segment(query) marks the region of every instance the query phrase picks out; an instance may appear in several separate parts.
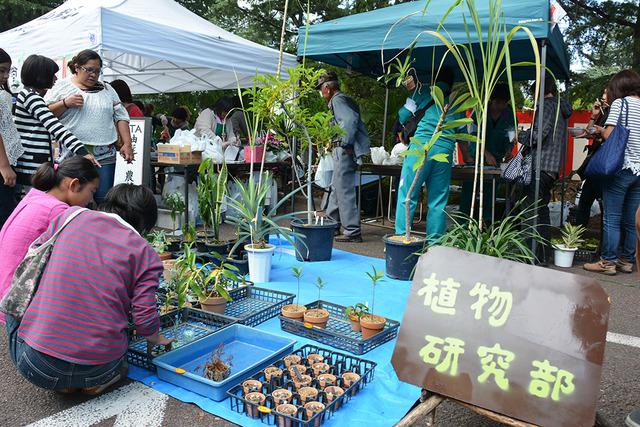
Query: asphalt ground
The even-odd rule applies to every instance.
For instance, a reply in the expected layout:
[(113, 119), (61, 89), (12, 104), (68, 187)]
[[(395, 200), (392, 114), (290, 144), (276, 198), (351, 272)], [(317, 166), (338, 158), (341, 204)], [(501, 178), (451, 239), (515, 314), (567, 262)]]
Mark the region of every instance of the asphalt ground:
[[(44, 419), (60, 412), (96, 398), (62, 395), (42, 390), (30, 384), (17, 373), (8, 355), (5, 333), (0, 335), (0, 426), (23, 426)], [(623, 426), (626, 415), (632, 410), (640, 407), (640, 348), (636, 346), (639, 339), (629, 345), (607, 343), (605, 361), (598, 405), (599, 411), (611, 426)], [(636, 274), (609, 277), (587, 273), (578, 265), (571, 269), (573, 273), (591, 275), (599, 279), (612, 300), (608, 331), (633, 337), (640, 337), (640, 280)], [(170, 426), (229, 426), (233, 424), (201, 410), (195, 405), (183, 403), (172, 398), (168, 398), (163, 416), (153, 425)], [(492, 426), (497, 425), (466, 409), (447, 402), (439, 407), (436, 418), (436, 426)], [(373, 257), (384, 257), (381, 237), (390, 231), (383, 228), (365, 225), (363, 229), (364, 243), (335, 244), (336, 248)], [(116, 421), (116, 415), (94, 424), (79, 422), (66, 425), (93, 425), (102, 426), (143, 425), (135, 422)], [(111, 389), (118, 390), (132, 382), (126, 381)], [(231, 229), (224, 232), (231, 234)], [(416, 426), (426, 425), (422, 422)]]

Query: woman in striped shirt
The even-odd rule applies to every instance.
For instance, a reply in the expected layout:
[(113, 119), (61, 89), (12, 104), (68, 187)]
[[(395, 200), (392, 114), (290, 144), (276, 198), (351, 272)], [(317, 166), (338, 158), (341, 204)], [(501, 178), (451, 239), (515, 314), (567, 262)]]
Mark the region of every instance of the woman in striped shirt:
[[(126, 376), (126, 353), (128, 345), (128, 327), (130, 314), (138, 335), (145, 336), (149, 344), (169, 346), (172, 341), (158, 332), (160, 324), (155, 294), (163, 267), (157, 254), (142, 236), (154, 226), (157, 219), (157, 207), (153, 194), (146, 187), (121, 184), (109, 191), (100, 211), (83, 211), (59, 233), (35, 295), (20, 322), (7, 314), (10, 356), (21, 374), (33, 384), (46, 389), (69, 392), (80, 391), (89, 394), (97, 394)], [(67, 217), (78, 208), (71, 208), (59, 216), (35, 243), (45, 242), (62, 225)]]
[(25, 61), (21, 70), (21, 78), (24, 89), (18, 94), (15, 112), (15, 123), (21, 138), (25, 151), (18, 161), (16, 169), (18, 174), (18, 182), (23, 185), (30, 186), (32, 177), (41, 164), (54, 161), (52, 138), (69, 151), (78, 155), (82, 155), (91, 160), (98, 166), (93, 155), (89, 154), (82, 142), (64, 127), (48, 108), (44, 101), (43, 96), (54, 84), (59, 68), (55, 62), (49, 58), (39, 55), (31, 55)]

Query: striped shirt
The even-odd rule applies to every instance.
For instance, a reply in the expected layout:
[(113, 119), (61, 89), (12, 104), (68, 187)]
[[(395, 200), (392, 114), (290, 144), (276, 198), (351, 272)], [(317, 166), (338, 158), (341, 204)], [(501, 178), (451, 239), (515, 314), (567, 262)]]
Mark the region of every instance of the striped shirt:
[(52, 146), (52, 139), (56, 140), (69, 150), (79, 155), (86, 155), (87, 151), (82, 143), (70, 132), (66, 129), (49, 109), (40, 95), (33, 91), (25, 88), (18, 94), (14, 116), (15, 123), (21, 138), (25, 152), (18, 161), (16, 171), (26, 177), (30, 177), (41, 164), (51, 160)]
[[(85, 211), (69, 223), (58, 236), (36, 293), (24, 316), (19, 329), (19, 336), (30, 346), (38, 351), (72, 363), (95, 365), (111, 362), (123, 356), (127, 349), (128, 341), (127, 333), (128, 317), (130, 312), (138, 334), (148, 337), (159, 330), (159, 322), (155, 294), (163, 268), (158, 256), (147, 242), (118, 216), (95, 211)], [(75, 208), (70, 208), (54, 220), (48, 230), (36, 242), (42, 242), (49, 238)]]
[[(626, 99), (628, 107), (628, 121), (626, 124), (627, 114), (626, 108), (622, 112), (621, 123), (629, 129), (629, 136), (625, 152), (625, 157), (623, 165), (623, 169), (630, 169), (636, 175), (640, 175), (640, 99), (629, 95)], [(609, 115), (606, 121), (606, 125), (611, 126), (616, 126), (621, 112), (622, 99), (616, 99), (611, 105)]]

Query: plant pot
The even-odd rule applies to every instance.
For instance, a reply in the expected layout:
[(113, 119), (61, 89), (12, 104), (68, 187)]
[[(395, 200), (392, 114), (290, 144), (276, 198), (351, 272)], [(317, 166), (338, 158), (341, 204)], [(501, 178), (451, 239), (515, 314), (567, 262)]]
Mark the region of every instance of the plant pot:
[(327, 402), (331, 402), (335, 400), (340, 399), (334, 406), (335, 411), (340, 408), (342, 402), (340, 398), (344, 394), (344, 390), (338, 386), (327, 386), (324, 390), (327, 400)]
[(329, 311), (322, 309), (313, 309), (305, 311), (304, 316), (304, 322), (314, 324), (312, 325), (323, 329), (326, 327), (329, 317)]
[(207, 253), (208, 251), (208, 245), (206, 242), (208, 241), (204, 238), (198, 238), (196, 241), (196, 248), (197, 252), (202, 253)]
[(214, 252), (226, 258), (228, 255), (232, 246), (233, 246), (233, 241), (224, 241), (226, 242), (214, 243), (205, 243), (206, 251), (208, 253), (212, 253)]
[[(291, 417), (295, 417), (297, 412), (297, 406), (290, 404), (283, 404), (276, 406), (276, 414), (286, 415)], [(278, 427), (290, 427), (293, 425), (293, 421), (282, 417), (277, 417), (277, 423)]]
[(316, 388), (312, 387), (303, 387), (297, 391), (300, 397), (300, 403), (304, 404), (304, 403), (316, 400), (319, 392)]
[(164, 269), (163, 273), (163, 277), (166, 282), (171, 282), (175, 276), (176, 274), (174, 267), (175, 269), (175, 264), (176, 260), (174, 259), (170, 259), (162, 261)]
[(166, 251), (160, 254), (159, 255), (160, 260), (163, 261), (168, 260), (172, 258), (172, 253), (168, 251)]
[(406, 243), (403, 240), (403, 236), (386, 235), (382, 238), (385, 244), (385, 253), (386, 275), (391, 278), (401, 280), (410, 280), (412, 276), (414, 268), (418, 260), (418, 255), (414, 255), (424, 247), (426, 240), (422, 238), (416, 239)]
[[(346, 372), (342, 374), (342, 381), (343, 387), (345, 390), (347, 389), (357, 382), (361, 378), (358, 374), (351, 372)], [(353, 396), (358, 392), (357, 387), (356, 387), (352, 390), (351, 390), (349, 394)]]
[(290, 374), (293, 378), (297, 375), (303, 375), (307, 373), (307, 366), (302, 364), (294, 364), (289, 367)]
[(291, 354), (293, 355), (291, 355), (285, 356), (283, 360), (284, 363), (286, 368), (288, 369), (293, 365), (299, 364), (302, 359), (300, 356)]
[[(315, 415), (322, 412), (325, 409), (325, 405), (319, 402), (315, 401), (307, 402), (304, 406), (307, 420), (311, 419)], [(316, 427), (320, 426), (322, 422), (322, 417), (317, 418), (310, 426)]]
[(246, 163), (261, 163), (264, 155), (264, 146), (244, 146), (244, 159)]
[(568, 268), (572, 267), (575, 253), (577, 250), (577, 248), (568, 248), (563, 245), (554, 245), (554, 265), (560, 267)]
[(246, 411), (248, 415), (253, 418), (258, 418), (260, 413), (257, 407), (263, 405), (266, 399), (265, 395), (259, 392), (252, 392), (245, 395), (244, 399), (254, 404), (255, 405), (246, 404)]
[(272, 378), (281, 378), (283, 374), (283, 370), (277, 367), (273, 366), (270, 366), (264, 369), (264, 375), (267, 382), (270, 382)]
[(215, 382), (221, 382), (225, 380), (225, 379), (229, 377), (231, 370), (227, 365), (227, 369), (223, 371), (219, 370), (210, 370), (206, 368), (205, 369), (205, 377)]
[(226, 298), (220, 297), (210, 297), (199, 301), (201, 306), (204, 311), (220, 314), (224, 314), (226, 308), (227, 302)]
[(326, 373), (324, 374), (320, 374), (317, 378), (319, 384), (321, 388), (323, 388), (336, 385), (337, 379), (336, 375)]
[(269, 282), (270, 273), (272, 261), (272, 256), (275, 250), (275, 246), (267, 243), (266, 248), (254, 248), (253, 244), (244, 245), (248, 255), (250, 281), (254, 283), (262, 283)]
[(360, 323), (362, 331), (362, 338), (365, 340), (372, 337), (381, 332), (384, 328), (386, 321), (384, 317), (371, 314), (361, 316)]
[(281, 312), (283, 316), (289, 318), (301, 321), (304, 317), (304, 314), (307, 310), (305, 306), (296, 304), (289, 304), (282, 307)]
[(263, 385), (261, 381), (251, 379), (244, 381), (242, 384), (243, 391), (245, 395), (246, 395), (252, 392), (260, 392), (262, 388)]
[(290, 403), (292, 398), (292, 392), (286, 389), (277, 389), (272, 392), (272, 397), (276, 406), (282, 404)]
[(352, 315), (348, 316), (348, 317), (350, 321), (352, 330), (355, 332), (359, 332), (361, 331), (360, 320), (357, 316), (350, 316)]
[(171, 252), (175, 252), (180, 251), (181, 247), (181, 238), (177, 237), (171, 237), (167, 239), (168, 246), (167, 247), (167, 251)]
[(325, 361), (325, 357), (319, 354), (315, 353), (311, 353), (307, 355), (306, 359), (309, 365), (312, 365), (316, 363), (321, 363)]
[[(249, 272), (248, 257), (246, 251), (243, 250), (239, 253), (235, 254), (232, 256), (227, 257), (226, 262), (231, 265), (235, 266), (238, 270), (237, 276), (246, 276)], [(213, 263), (219, 266), (219, 261), (217, 260)]]
[(324, 261), (329, 261), (331, 258), (333, 246), (335, 230), (338, 226), (337, 222), (327, 218), (324, 219), (323, 225), (317, 224), (307, 224), (305, 219), (296, 218), (291, 221), (291, 227), (295, 233), (299, 233), (301, 236), (295, 236), (296, 259), (299, 261), (307, 261), (311, 262)]
[(312, 369), (315, 376), (318, 376), (322, 374), (329, 373), (330, 367), (329, 365), (323, 362), (318, 362), (320, 363), (315, 363), (312, 365)]
[(312, 381), (312, 377), (309, 375), (304, 374), (297, 377), (293, 376), (292, 378), (294, 385), (295, 389), (298, 390), (304, 387), (306, 387), (310, 386)]

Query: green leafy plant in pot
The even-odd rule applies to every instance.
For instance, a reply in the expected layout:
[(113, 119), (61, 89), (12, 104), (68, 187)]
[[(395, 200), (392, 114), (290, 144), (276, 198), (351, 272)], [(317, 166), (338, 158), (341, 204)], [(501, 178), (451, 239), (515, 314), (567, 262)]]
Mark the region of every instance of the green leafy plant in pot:
[(178, 227), (176, 226), (176, 222), (186, 210), (185, 200), (180, 192), (175, 192), (171, 193), (165, 197), (164, 202), (170, 210), (170, 214), (172, 221), (172, 234), (169, 238), (169, 250), (174, 251), (179, 250), (180, 238), (176, 234)]
[(156, 230), (146, 235), (147, 240), (158, 255), (162, 261), (170, 259), (172, 256), (170, 252), (168, 252), (169, 242), (168, 244), (166, 233), (162, 230)]
[(318, 308), (314, 309), (309, 309), (304, 312), (304, 322), (310, 324), (314, 327), (316, 327), (324, 329), (326, 326), (329, 319), (329, 312), (322, 308), (320, 296), (321, 296), (321, 291), (324, 287), (325, 283), (321, 277), (317, 277), (315, 284), (318, 290)]
[(553, 241), (554, 253), (554, 264), (559, 267), (571, 267), (573, 264), (573, 259), (577, 250), (584, 241), (583, 236), (585, 229), (583, 226), (566, 223), (561, 231), (562, 237), (560, 241)]
[(299, 305), (300, 280), (303, 272), (302, 268), (297, 267), (293, 265), (292, 270), (293, 275), (297, 281), (296, 304), (288, 304), (282, 307), (281, 312), (284, 317), (300, 320), (303, 319), (305, 313), (307, 309), (304, 305)]
[(357, 304), (350, 306), (345, 309), (345, 315), (350, 321), (352, 330), (356, 332), (361, 332), (360, 320), (365, 314), (369, 314), (369, 309), (367, 305), (362, 303), (357, 303)]
[(225, 256), (227, 255), (228, 242), (224, 242), (220, 240), (220, 225), (223, 219), (223, 207), (227, 191), (227, 185), (228, 175), (226, 162), (219, 166), (214, 163), (212, 159), (205, 159), (200, 165), (198, 169), (199, 177), (197, 187), (199, 210), (203, 224), (204, 232), (204, 240), (199, 248), (200, 252), (213, 251)]
[(385, 328), (386, 320), (384, 317), (374, 314), (374, 308), (376, 287), (380, 282), (384, 281), (384, 271), (377, 271), (373, 265), (372, 268), (372, 272), (366, 272), (366, 274), (372, 282), (372, 300), (370, 313), (363, 314), (360, 318), (360, 324), (362, 332), (362, 338), (367, 339), (372, 337), (381, 332)]

